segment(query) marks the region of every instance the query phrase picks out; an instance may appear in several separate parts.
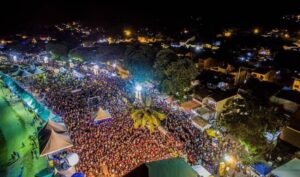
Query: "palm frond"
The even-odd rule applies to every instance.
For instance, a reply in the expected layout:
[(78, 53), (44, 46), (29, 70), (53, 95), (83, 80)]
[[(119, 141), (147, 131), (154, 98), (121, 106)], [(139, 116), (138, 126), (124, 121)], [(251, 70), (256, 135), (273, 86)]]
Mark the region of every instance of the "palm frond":
[(137, 119), (141, 119), (139, 118), (143, 117), (144, 111), (140, 109), (138, 110), (134, 110), (136, 111), (132, 112), (131, 117), (134, 121)]
[(134, 128), (136, 129), (140, 127), (142, 123), (142, 119), (137, 119), (134, 123)]
[(153, 115), (159, 119), (159, 120), (163, 120), (166, 119), (166, 115), (153, 110), (152, 111), (152, 115)]

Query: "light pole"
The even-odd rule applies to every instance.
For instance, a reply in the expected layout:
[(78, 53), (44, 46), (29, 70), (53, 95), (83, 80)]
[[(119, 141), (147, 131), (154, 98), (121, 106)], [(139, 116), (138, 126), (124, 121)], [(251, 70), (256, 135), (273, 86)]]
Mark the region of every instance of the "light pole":
[(13, 57), (13, 61), (16, 62), (17, 62), (17, 56), (15, 54)]
[(48, 63), (49, 58), (46, 56), (45, 55), (44, 59), (43, 59), (45, 64), (49, 64)]
[(139, 84), (137, 84), (135, 88), (135, 95), (137, 100), (141, 101), (142, 99), (141, 93), (142, 89), (142, 86)]
[(94, 65), (93, 68), (94, 73), (96, 76), (99, 72), (99, 66), (98, 65)]
[(115, 69), (117, 65), (116, 64), (115, 62), (114, 64), (113, 62), (112, 67)]

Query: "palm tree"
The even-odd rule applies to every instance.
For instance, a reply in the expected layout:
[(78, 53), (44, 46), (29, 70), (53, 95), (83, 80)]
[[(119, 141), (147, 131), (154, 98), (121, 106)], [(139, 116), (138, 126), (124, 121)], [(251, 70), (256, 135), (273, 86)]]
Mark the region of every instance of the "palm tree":
[(166, 119), (166, 115), (158, 112), (150, 108), (151, 104), (151, 101), (148, 99), (144, 99), (143, 102), (143, 108), (134, 110), (131, 114), (131, 118), (133, 119), (134, 123), (134, 127), (135, 129), (139, 128), (143, 128), (147, 127), (150, 131), (152, 133), (155, 129), (155, 128), (160, 126), (160, 122), (165, 119)]

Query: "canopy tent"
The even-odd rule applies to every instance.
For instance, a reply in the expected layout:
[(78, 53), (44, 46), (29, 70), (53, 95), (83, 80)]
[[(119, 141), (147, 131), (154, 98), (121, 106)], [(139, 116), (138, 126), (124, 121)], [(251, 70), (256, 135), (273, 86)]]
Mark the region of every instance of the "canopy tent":
[(108, 119), (112, 118), (111, 117), (110, 113), (108, 111), (104, 110), (100, 107), (98, 110), (97, 115), (96, 113), (95, 121), (102, 121)]
[(198, 176), (191, 166), (188, 165), (184, 160), (179, 158), (174, 158), (176, 159), (169, 159), (151, 162), (145, 163), (139, 166), (135, 169), (124, 176), (125, 177), (196, 177)]
[(193, 99), (193, 100), (185, 102), (180, 105), (180, 107), (186, 111), (190, 111), (201, 106), (201, 103), (198, 101)]
[(48, 108), (43, 105), (38, 101), (29, 93), (20, 86), (17, 82), (7, 75), (1, 72), (0, 73), (0, 77), (11, 91), (21, 99), (26, 105), (27, 106), (36, 113), (38, 117), (47, 122), (49, 118), (50, 118), (56, 122), (60, 121), (61, 120), (59, 116), (53, 114)]
[(40, 69), (36, 67), (36, 68), (33, 73), (33, 74), (37, 75), (35, 74), (41, 74), (45, 72)]
[(64, 123), (57, 123), (50, 119), (49, 119), (45, 128), (48, 130), (51, 130), (49, 131), (54, 130), (54, 131), (59, 133), (63, 133), (67, 132), (67, 129)]
[(271, 175), (272, 174), (278, 177), (299, 177), (300, 175), (300, 160), (296, 158), (293, 159), (285, 164), (271, 171)]
[(212, 176), (203, 166), (199, 165), (194, 165), (196, 166), (192, 166), (192, 167), (200, 176), (205, 177), (211, 177)]
[(68, 165), (71, 166), (75, 166), (79, 161), (79, 157), (77, 153), (71, 153), (67, 155), (65, 159)]
[(212, 129), (206, 129), (206, 132), (208, 136), (216, 138), (220, 137), (220, 136), (217, 131), (216, 131)]
[(72, 147), (73, 145), (70, 138), (68, 134), (61, 134), (56, 132), (52, 129), (53, 130), (49, 130), (45, 128), (43, 130), (39, 132), (39, 137), (40, 151), (40, 155), (43, 156), (44, 156)]
[(205, 120), (198, 116), (196, 116), (191, 119), (192, 123), (194, 126), (202, 131), (204, 131), (206, 129), (211, 127), (211, 125)]
[(261, 176), (265, 176), (269, 174), (271, 172), (272, 168), (268, 166), (263, 163), (259, 163), (252, 165), (252, 168)]
[(27, 71), (22, 69), (18, 69), (18, 70), (12, 73), (12, 76), (29, 77), (33, 76), (32, 75), (31, 73)]

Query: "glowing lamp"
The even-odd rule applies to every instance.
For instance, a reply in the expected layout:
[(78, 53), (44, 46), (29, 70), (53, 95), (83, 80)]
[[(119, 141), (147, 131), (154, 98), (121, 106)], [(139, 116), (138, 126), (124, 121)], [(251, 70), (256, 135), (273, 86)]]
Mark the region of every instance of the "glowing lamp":
[(140, 86), (139, 84), (135, 87), (136, 91), (140, 92), (142, 89), (141, 84)]

